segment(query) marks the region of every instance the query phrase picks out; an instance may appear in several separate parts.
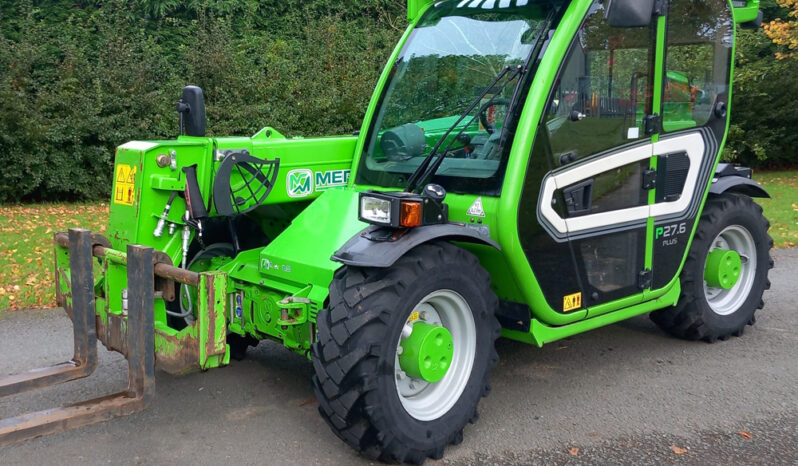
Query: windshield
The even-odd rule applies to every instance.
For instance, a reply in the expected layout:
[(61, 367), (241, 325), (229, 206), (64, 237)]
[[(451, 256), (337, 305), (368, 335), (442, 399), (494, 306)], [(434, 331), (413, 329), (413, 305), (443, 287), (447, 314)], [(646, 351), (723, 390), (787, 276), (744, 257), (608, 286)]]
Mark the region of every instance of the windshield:
[(439, 3), (429, 9), (411, 34), (392, 70), (371, 125), (357, 177), (357, 183), (391, 187), (404, 187), (409, 177), (450, 128), (454, 127), (441, 146), (449, 149), (433, 180), (453, 192), (487, 192), (497, 190), (501, 180), (500, 168), (504, 152), (502, 136), (519, 75), (515, 72), (508, 83), (500, 82), (477, 103), (470, 115), (455, 125), (463, 113), (507, 67), (516, 67), (526, 63), (552, 9), (551, 2), (453, 0)]

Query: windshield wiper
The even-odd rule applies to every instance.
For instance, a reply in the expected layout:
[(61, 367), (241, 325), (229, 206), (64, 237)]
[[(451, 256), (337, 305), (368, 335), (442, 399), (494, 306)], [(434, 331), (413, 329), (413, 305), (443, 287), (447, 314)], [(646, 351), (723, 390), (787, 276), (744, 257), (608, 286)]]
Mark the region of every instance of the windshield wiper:
[[(500, 94), (514, 78), (522, 73), (524, 66), (506, 66), (458, 118), (438, 140), (430, 153), (408, 179), (408, 185), (404, 192), (414, 192), (436, 173), (452, 145), (479, 116), (475, 114), (443, 150), (439, 150), (441, 146), (462, 121), (467, 118), (488, 94), (495, 96)], [(509, 73), (509, 77), (500, 87), (496, 88), (499, 82)]]

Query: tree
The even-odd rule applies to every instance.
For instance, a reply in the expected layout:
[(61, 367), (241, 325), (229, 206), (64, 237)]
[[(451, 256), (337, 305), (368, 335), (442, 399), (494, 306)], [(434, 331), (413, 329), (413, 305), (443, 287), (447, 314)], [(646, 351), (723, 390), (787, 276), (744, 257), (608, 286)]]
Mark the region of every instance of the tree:
[(789, 11), (788, 16), (789, 19), (775, 19), (764, 25), (765, 32), (773, 42), (786, 48), (788, 52), (775, 52), (778, 59), (794, 58), (798, 58), (798, 19), (798, 0), (776, 0), (779, 5)]

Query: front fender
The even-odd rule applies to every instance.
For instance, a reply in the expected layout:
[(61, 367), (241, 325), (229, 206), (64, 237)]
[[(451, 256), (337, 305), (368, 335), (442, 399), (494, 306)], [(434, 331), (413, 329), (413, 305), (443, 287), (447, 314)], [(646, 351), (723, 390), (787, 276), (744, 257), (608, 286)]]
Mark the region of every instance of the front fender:
[(464, 224), (449, 223), (443, 224), (423, 226), (407, 230), (397, 230), (400, 234), (394, 234), (392, 239), (381, 241), (371, 239), (387, 230), (382, 227), (370, 226), (353, 237), (340, 249), (332, 256), (332, 260), (351, 266), (387, 268), (391, 266), (408, 251), (424, 243), (438, 239), (467, 242), (488, 245), (500, 250), (500, 245), (490, 238), (487, 228), (474, 227)]

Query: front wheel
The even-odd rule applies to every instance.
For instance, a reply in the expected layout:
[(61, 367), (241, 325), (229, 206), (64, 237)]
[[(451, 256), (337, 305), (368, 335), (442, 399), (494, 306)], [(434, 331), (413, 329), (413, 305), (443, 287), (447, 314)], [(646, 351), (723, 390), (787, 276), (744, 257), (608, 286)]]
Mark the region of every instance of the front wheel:
[(330, 306), (317, 314), (318, 340), (313, 346), (314, 387), (322, 416), (337, 435), (362, 454), (381, 461), (421, 463), (428, 457), (440, 458), (446, 445), (461, 442), (465, 425), (476, 420), (478, 401), (489, 392), (488, 374), (498, 359), (493, 346), (501, 330), (495, 316), (498, 300), (490, 288), (490, 277), (472, 254), (451, 244), (442, 242), (419, 246), (387, 269), (345, 267), (337, 272), (330, 288)]
[(746, 326), (755, 323), (755, 312), (764, 306), (762, 298), (764, 291), (770, 287), (768, 272), (774, 265), (769, 253), (774, 243), (768, 234), (769, 224), (761, 209), (750, 197), (733, 194), (725, 194), (708, 200), (680, 278), (682, 293), (676, 306), (654, 312), (651, 316), (654, 322), (673, 335), (690, 340), (701, 340), (712, 342), (742, 335)]

